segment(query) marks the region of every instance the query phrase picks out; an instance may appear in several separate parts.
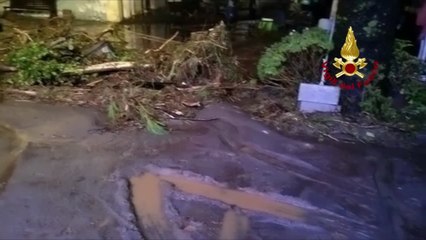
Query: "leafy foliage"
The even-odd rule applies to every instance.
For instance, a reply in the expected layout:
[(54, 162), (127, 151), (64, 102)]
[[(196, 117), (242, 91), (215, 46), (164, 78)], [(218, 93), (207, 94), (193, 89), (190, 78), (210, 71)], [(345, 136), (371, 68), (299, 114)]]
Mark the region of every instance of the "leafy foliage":
[(383, 121), (390, 122), (396, 120), (397, 116), (397, 111), (393, 108), (392, 103), (392, 98), (384, 96), (381, 89), (379, 87), (379, 83), (385, 79), (385, 75), (382, 73), (385, 67), (381, 64), (379, 67), (377, 78), (373, 83), (367, 86), (365, 92), (363, 100), (361, 103), (361, 106), (364, 111), (371, 114), (376, 118)]
[[(299, 81), (309, 79), (318, 76), (322, 57), (330, 50), (332, 49), (332, 45), (328, 40), (328, 36), (325, 31), (319, 28), (313, 28), (309, 29), (306, 29), (301, 33), (294, 31), (280, 41), (268, 47), (260, 59), (257, 68), (258, 75), (261, 80), (276, 77), (283, 73), (295, 75)], [(285, 81), (285, 79), (280, 80)]]
[(393, 85), (399, 87), (407, 102), (407, 106), (401, 110), (403, 119), (411, 123), (413, 127), (420, 127), (425, 124), (426, 114), (426, 87), (418, 81), (422, 72), (425, 67), (416, 57), (409, 54), (405, 49), (412, 46), (412, 45), (409, 41), (399, 40), (396, 43), (394, 57), (394, 63), (390, 72), (389, 77)]
[(387, 121), (388, 122), (402, 121), (411, 128), (417, 128), (425, 126), (426, 112), (426, 86), (418, 81), (424, 67), (420, 61), (414, 56), (404, 50), (412, 45), (409, 41), (397, 40), (395, 43), (394, 51), (388, 76), (387, 77), (394, 89), (400, 90), (407, 103), (401, 110), (399, 114), (397, 110), (392, 105), (392, 98), (384, 96), (377, 84), (377, 82), (381, 81), (386, 77), (379, 73), (378, 80), (375, 85), (368, 86), (366, 89), (365, 96), (361, 105), (364, 111), (370, 113), (378, 119)]
[(141, 102), (133, 101), (128, 101), (122, 98), (120, 102), (117, 98), (111, 97), (106, 108), (108, 118), (114, 125), (120, 121), (127, 121), (132, 114), (135, 113), (137, 115), (133, 116), (139, 118), (140, 123), (145, 127), (147, 131), (153, 134), (158, 135), (163, 135), (167, 133), (167, 131), (163, 123), (156, 119), (150, 112), (147, 107), (144, 106)]
[(10, 64), (18, 68), (18, 73), (17, 77), (9, 80), (8, 84), (19, 85), (32, 85), (36, 84), (45, 85), (59, 85), (63, 83), (59, 76), (64, 71), (73, 68), (73, 64), (62, 63), (57, 60), (58, 56), (43, 43), (33, 42), (8, 54), (7, 59)]
[(377, 86), (373, 85), (366, 86), (365, 98), (363, 102), (361, 102), (361, 106), (365, 112), (369, 113), (376, 117), (377, 119), (385, 121), (394, 121), (397, 117), (397, 111), (393, 108), (392, 103), (392, 98), (384, 96), (381, 91)]
[(116, 102), (115, 101), (111, 101), (108, 106), (107, 108), (107, 112), (108, 118), (112, 120), (115, 123), (119, 114), (119, 110), (120, 110)]
[(426, 87), (422, 84), (418, 82), (414, 82), (407, 83), (402, 90), (402, 92), (405, 96), (408, 103), (406, 107), (402, 111), (402, 115), (406, 121), (410, 122), (414, 128), (421, 127), (425, 125), (426, 113)]
[(163, 135), (167, 133), (167, 132), (163, 124), (160, 122), (151, 117), (151, 116), (147, 110), (143, 105), (139, 104), (139, 105), (138, 109), (141, 121), (145, 124), (147, 130), (151, 133), (157, 135)]
[(409, 47), (412, 47), (412, 43), (409, 41), (396, 39), (395, 44), (393, 58), (391, 61), (391, 67), (389, 70), (389, 74), (388, 76), (389, 80), (394, 87), (399, 89), (403, 88), (404, 84), (411, 83), (409, 82), (416, 81), (420, 77), (422, 66), (421, 62), (414, 56), (407, 52), (405, 49)]

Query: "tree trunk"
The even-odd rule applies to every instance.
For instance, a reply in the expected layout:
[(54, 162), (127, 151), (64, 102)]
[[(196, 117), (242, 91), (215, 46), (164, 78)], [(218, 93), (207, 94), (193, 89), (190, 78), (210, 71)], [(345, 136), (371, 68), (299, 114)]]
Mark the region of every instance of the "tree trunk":
[[(356, 76), (342, 76), (337, 78), (347, 86), (354, 84), (355, 88), (348, 90), (341, 89), (341, 97), (342, 113), (351, 115), (361, 112), (360, 104), (362, 97), (364, 86), (358, 87), (357, 82), (364, 80), (364, 82), (372, 70), (374, 61), (378, 61), (380, 66), (380, 74), (388, 72), (381, 68), (387, 66), (392, 55), (396, 29), (399, 18), (399, 0), (351, 0), (353, 1), (340, 0), (337, 13), (337, 19), (335, 33), (333, 39), (334, 45), (334, 49), (330, 55), (328, 69), (333, 75), (341, 71), (332, 65), (335, 57), (341, 58), (340, 51), (343, 45), (350, 26), (352, 26), (360, 53), (359, 58), (366, 58), (368, 65), (364, 68), (359, 70), (366, 76), (362, 79)], [(387, 85), (385, 79), (381, 85), (382, 87)], [(377, 84), (377, 76), (372, 84)]]

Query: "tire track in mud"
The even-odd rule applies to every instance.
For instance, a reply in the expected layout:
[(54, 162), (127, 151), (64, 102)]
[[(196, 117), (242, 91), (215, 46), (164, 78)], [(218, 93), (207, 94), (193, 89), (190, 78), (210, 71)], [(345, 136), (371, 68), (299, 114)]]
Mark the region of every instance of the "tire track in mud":
[[(376, 196), (375, 189), (364, 186), (360, 186), (354, 182), (348, 181), (342, 178), (330, 175), (322, 172), (323, 170), (319, 169), (312, 165), (300, 159), (291, 156), (287, 156), (267, 150), (261, 148), (255, 144), (245, 142), (239, 136), (239, 132), (238, 128), (229, 123), (225, 122), (228, 128), (235, 128), (229, 131), (221, 131), (218, 133), (218, 137), (222, 143), (229, 147), (235, 154), (246, 154), (262, 162), (265, 162), (295, 176), (304, 180), (307, 180), (350, 195), (356, 198), (363, 198), (367, 195), (372, 197)], [(351, 185), (351, 189), (347, 188)], [(233, 132), (233, 134), (228, 134)]]
[(380, 214), (378, 218), (382, 230), (380, 234), (383, 239), (389, 239), (396, 238), (400, 240), (405, 240), (406, 238), (405, 232), (403, 228), (405, 222), (401, 211), (400, 206), (398, 201), (394, 195), (393, 191), (394, 179), (393, 180), (394, 172), (394, 166), (392, 160), (386, 158), (376, 162), (376, 168), (374, 174), (374, 181), (376, 185), (378, 192), (378, 196), (380, 204), (378, 209)]
[[(243, 141), (240, 135), (238, 127), (224, 121), (224, 125), (230, 129), (229, 131), (218, 131), (218, 137), (222, 143), (235, 153), (249, 156), (261, 162), (271, 165), (300, 179), (334, 190), (337, 201), (345, 207), (357, 206), (361, 212), (357, 214), (358, 220), (354, 219), (325, 210), (312, 215), (312, 221), (321, 222), (325, 224), (333, 223), (346, 231), (350, 231), (350, 223), (355, 227), (360, 230), (358, 234), (363, 238), (373, 235), (377, 228), (373, 225), (368, 224), (360, 219), (366, 218), (370, 221), (375, 221), (375, 210), (368, 204), (363, 204), (366, 202), (376, 198), (377, 192), (374, 186), (361, 186), (357, 183), (322, 171), (328, 170), (319, 169), (305, 161), (294, 156), (288, 156), (265, 149), (251, 142)], [(220, 129), (216, 125), (215, 129)], [(219, 126), (222, 128), (225, 126)]]

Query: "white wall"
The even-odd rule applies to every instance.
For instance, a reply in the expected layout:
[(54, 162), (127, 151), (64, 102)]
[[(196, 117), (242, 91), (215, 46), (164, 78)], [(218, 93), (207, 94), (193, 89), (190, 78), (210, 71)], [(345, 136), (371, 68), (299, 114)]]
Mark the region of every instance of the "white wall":
[(3, 14), (4, 8), (5, 6), (9, 6), (10, 1), (6, 1), (0, 0), (0, 14)]
[(71, 10), (76, 19), (89, 20), (101, 21), (105, 21), (107, 17), (106, 8), (106, 1), (100, 0), (57, 0), (57, 8), (59, 13), (62, 9), (67, 9)]

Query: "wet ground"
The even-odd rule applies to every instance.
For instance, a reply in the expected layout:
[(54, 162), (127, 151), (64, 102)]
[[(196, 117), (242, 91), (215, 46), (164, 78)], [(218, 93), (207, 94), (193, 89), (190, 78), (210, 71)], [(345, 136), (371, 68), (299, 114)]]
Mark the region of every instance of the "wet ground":
[[(380, 148), (372, 145), (348, 145), (332, 143), (321, 143), (305, 138), (286, 137), (252, 119), (234, 107), (224, 104), (210, 105), (198, 114), (199, 119), (220, 118), (209, 121), (171, 122), (173, 132), (165, 136), (153, 136), (141, 131), (105, 132), (105, 119), (96, 110), (21, 102), (9, 102), (0, 105), (0, 179), (3, 183), (0, 189), (0, 239), (402, 239), (425, 239), (426, 206), (424, 162), (426, 155), (423, 144), (410, 150)], [(180, 27), (160, 24), (142, 25), (126, 25), (126, 39), (132, 47), (152, 48), (157, 43), (140, 37), (141, 33), (167, 39)], [(255, 70), (255, 58), (261, 51), (261, 45), (241, 44), (236, 50), (243, 66), (247, 69)], [(91, 32), (101, 32), (107, 25), (82, 22), (76, 22), (75, 28)], [(249, 71), (248, 76), (254, 75), (256, 71)]]
[[(154, 136), (141, 131), (105, 132), (103, 115), (91, 109), (20, 102), (8, 102), (0, 105), (0, 122), (9, 126), (0, 132), (0, 165), (3, 169), (13, 163), (2, 177), (9, 179), (0, 195), (0, 239), (391, 239), (424, 239), (426, 209), (425, 174), (421, 164), (426, 156), (423, 146), (413, 150), (384, 149), (369, 145), (352, 145), (321, 143), (302, 138), (296, 139), (284, 136), (251, 119), (237, 108), (224, 104), (209, 105), (197, 115), (199, 119), (220, 118), (212, 121), (171, 122), (174, 130), (166, 136)], [(18, 154), (25, 148), (19, 158), (4, 158), (11, 152)]]

